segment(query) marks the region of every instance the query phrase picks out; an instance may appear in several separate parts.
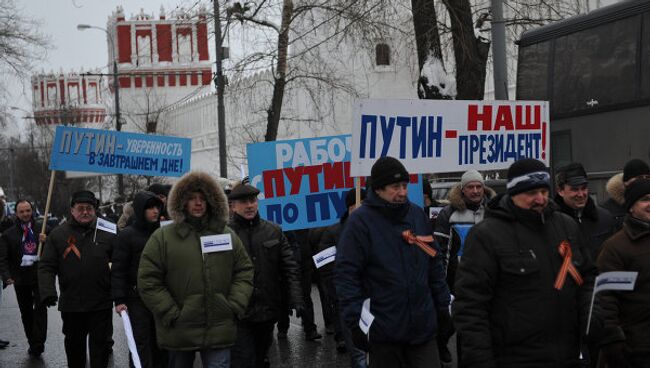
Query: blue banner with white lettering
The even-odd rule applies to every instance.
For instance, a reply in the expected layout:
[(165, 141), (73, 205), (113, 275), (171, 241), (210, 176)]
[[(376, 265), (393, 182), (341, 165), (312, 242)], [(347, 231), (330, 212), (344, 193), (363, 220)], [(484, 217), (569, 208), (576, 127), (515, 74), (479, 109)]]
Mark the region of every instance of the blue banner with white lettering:
[(60, 171), (74, 171), (159, 176), (181, 176), (190, 170), (191, 144), (191, 139), (156, 135), (142, 134), (64, 126), (57, 126), (51, 154), (50, 169)]
[[(350, 176), (351, 135), (334, 136), (247, 144), (248, 167), (252, 185), (258, 188), (261, 192), (259, 196), (259, 211), (261, 217), (281, 225), (284, 231), (327, 226), (337, 222), (345, 211), (345, 197), (348, 191), (354, 187), (354, 178)], [(422, 181), (420, 175), (412, 175), (408, 195), (411, 201), (421, 206), (423, 202)], [(365, 188), (365, 178), (361, 178), (361, 185)]]

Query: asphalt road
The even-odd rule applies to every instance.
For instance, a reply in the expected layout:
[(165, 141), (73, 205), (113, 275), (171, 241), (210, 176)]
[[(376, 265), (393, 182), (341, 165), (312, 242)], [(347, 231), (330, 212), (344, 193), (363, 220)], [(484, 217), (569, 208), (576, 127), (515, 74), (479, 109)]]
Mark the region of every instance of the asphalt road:
[[(31, 358), (27, 353), (28, 345), (25, 337), (20, 319), (20, 315), (13, 287), (10, 286), (3, 291), (2, 302), (0, 306), (0, 339), (9, 340), (10, 344), (7, 348), (0, 350), (0, 368), (61, 368), (66, 367), (66, 360), (61, 329), (62, 323), (59, 313), (55, 307), (48, 310), (48, 331), (45, 351), (40, 359)], [(323, 337), (320, 341), (305, 341), (300, 321), (292, 317), (287, 340), (275, 340), (269, 352), (271, 367), (278, 368), (312, 367), (335, 368), (349, 367), (349, 356), (345, 353), (338, 353), (335, 348), (335, 343), (332, 335), (326, 335), (317, 290), (313, 287), (312, 294), (315, 306), (316, 322)], [(114, 332), (113, 337), (115, 341), (114, 350), (109, 363), (109, 367), (128, 367), (128, 349), (120, 317), (114, 314), (113, 322)], [(194, 367), (201, 367), (200, 359), (197, 355)]]
[[(55, 307), (48, 310), (48, 331), (45, 351), (40, 359), (31, 358), (27, 353), (28, 345), (25, 337), (20, 319), (20, 315), (13, 287), (11, 286), (3, 290), (2, 303), (0, 310), (0, 339), (9, 340), (10, 344), (7, 348), (0, 350), (0, 368), (35, 368), (39, 367), (56, 368), (66, 367), (66, 360), (61, 329), (62, 323), (59, 313)], [(317, 323), (323, 338), (319, 341), (311, 342), (305, 341), (300, 321), (292, 317), (287, 340), (274, 341), (269, 354), (273, 367), (349, 367), (349, 359), (347, 354), (337, 353), (334, 340), (332, 335), (326, 335), (320, 311), (317, 291), (315, 297)], [(114, 315), (113, 321), (114, 329), (113, 337), (115, 341), (114, 350), (109, 363), (109, 367), (128, 367), (128, 349), (120, 316)], [(197, 355), (194, 366), (200, 367), (200, 359)]]

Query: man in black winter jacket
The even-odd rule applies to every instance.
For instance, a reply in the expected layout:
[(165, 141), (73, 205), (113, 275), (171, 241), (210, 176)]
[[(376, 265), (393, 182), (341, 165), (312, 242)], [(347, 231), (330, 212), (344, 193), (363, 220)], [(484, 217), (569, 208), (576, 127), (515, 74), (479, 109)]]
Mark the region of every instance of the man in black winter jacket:
[[(605, 209), (596, 204), (589, 194), (587, 175), (581, 163), (572, 163), (558, 169), (555, 176), (556, 192), (555, 201), (560, 210), (575, 220), (581, 232), (591, 259), (594, 263), (600, 252), (603, 242), (614, 234), (616, 226), (613, 216)], [(597, 367), (598, 348), (593, 344), (588, 344), (588, 349), (583, 349), (583, 359), (592, 367)]]
[(290, 305), (299, 317), (304, 310), (299, 280), (299, 271), (289, 244), (280, 227), (274, 223), (261, 219), (259, 215), (257, 197), (259, 190), (248, 184), (241, 183), (234, 187), (228, 197), (233, 215), (229, 225), (239, 236), (254, 266), (254, 290), (244, 317), (237, 325), (237, 340), (231, 352), (233, 368), (263, 368), (268, 364), (267, 353), (273, 339), (273, 329), (281, 314), (285, 312), (282, 306), (282, 282), (288, 283)]
[[(113, 254), (113, 260), (111, 272), (111, 282), (112, 294), (115, 305), (115, 310), (118, 314), (126, 310), (129, 315), (140, 361), (142, 367), (147, 368), (162, 367), (166, 366), (166, 355), (157, 346), (155, 325), (152, 313), (146, 308), (137, 291), (137, 277), (141, 254), (151, 234), (160, 227), (160, 216), (163, 206), (162, 200), (152, 192), (144, 191), (136, 194), (132, 204), (134, 212), (133, 223), (119, 233)], [(130, 364), (133, 368), (133, 363), (131, 359)]]
[(44, 350), (47, 332), (47, 309), (41, 302), (40, 297), (37, 272), (38, 265), (37, 256), (38, 243), (46, 241), (46, 236), (39, 234), (42, 224), (37, 224), (33, 217), (33, 205), (28, 201), (20, 198), (15, 205), (16, 216), (15, 225), (5, 230), (0, 238), (0, 258), (5, 258), (1, 262), (7, 265), (7, 272), (3, 277), (5, 284), (13, 284), (21, 315), (24, 331), (29, 344), (28, 354), (36, 357), (40, 356)]
[(553, 203), (549, 203), (550, 177), (544, 164), (534, 159), (523, 159), (512, 164), (508, 171), (507, 194), (499, 196), (490, 202), (484, 220), (472, 228), (466, 241), (465, 250), (457, 272), (456, 298), (453, 304), (453, 317), (461, 346), (460, 367), (495, 368), (559, 368), (580, 367), (579, 357), (582, 336), (585, 332), (588, 312), (595, 271), (577, 225), (573, 220), (556, 209)]
[[(112, 329), (110, 274), (110, 265), (112, 252), (116, 237), (114, 233), (97, 229), (97, 217), (96, 212), (98, 201), (93, 193), (85, 190), (74, 193), (71, 200), (71, 218), (64, 224), (59, 226), (50, 233), (43, 249), (43, 254), (39, 263), (38, 278), (42, 303), (48, 306), (55, 306), (58, 300), (63, 324), (64, 344), (69, 368), (83, 368), (86, 364), (86, 351), (88, 346), (91, 368), (103, 368), (108, 366), (109, 342), (107, 337)], [(60, 298), (58, 297), (55, 282), (58, 275)]]

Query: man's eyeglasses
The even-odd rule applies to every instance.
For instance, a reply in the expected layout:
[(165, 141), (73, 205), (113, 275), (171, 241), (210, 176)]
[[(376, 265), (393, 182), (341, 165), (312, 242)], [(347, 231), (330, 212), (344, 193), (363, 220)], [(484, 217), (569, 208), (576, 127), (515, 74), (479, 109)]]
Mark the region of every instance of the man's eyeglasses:
[(95, 207), (91, 205), (76, 205), (78, 206), (74, 206), (73, 209), (78, 212), (95, 212)]

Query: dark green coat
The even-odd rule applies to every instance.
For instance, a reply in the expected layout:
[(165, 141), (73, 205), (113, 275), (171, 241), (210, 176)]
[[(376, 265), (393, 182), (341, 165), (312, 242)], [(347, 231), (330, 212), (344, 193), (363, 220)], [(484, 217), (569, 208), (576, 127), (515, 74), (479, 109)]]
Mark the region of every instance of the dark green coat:
[[(158, 343), (161, 348), (169, 350), (194, 350), (208, 348), (222, 348), (234, 345), (236, 338), (236, 318), (243, 317), (253, 289), (253, 266), (240, 239), (226, 224), (228, 206), (225, 196), (214, 180), (205, 173), (193, 172), (183, 177), (171, 190), (168, 205), (169, 211), (174, 223), (155, 231), (147, 242), (141, 256), (137, 285), (141, 298), (154, 316)], [(192, 191), (204, 192), (208, 205), (208, 221), (201, 231), (186, 221), (183, 210)], [(200, 236), (230, 233), (233, 250), (202, 254)]]
[[(198, 232), (188, 223), (172, 224), (157, 230), (148, 241), (142, 254), (138, 276), (138, 287), (141, 298), (154, 315), (158, 340), (161, 348), (171, 350), (192, 350), (210, 347), (219, 348), (233, 345), (236, 337), (235, 317), (243, 317), (252, 291), (253, 267), (240, 240), (234, 232), (221, 221), (212, 219), (206, 229)], [(201, 236), (228, 233), (232, 236), (233, 250), (202, 255), (200, 241)]]

